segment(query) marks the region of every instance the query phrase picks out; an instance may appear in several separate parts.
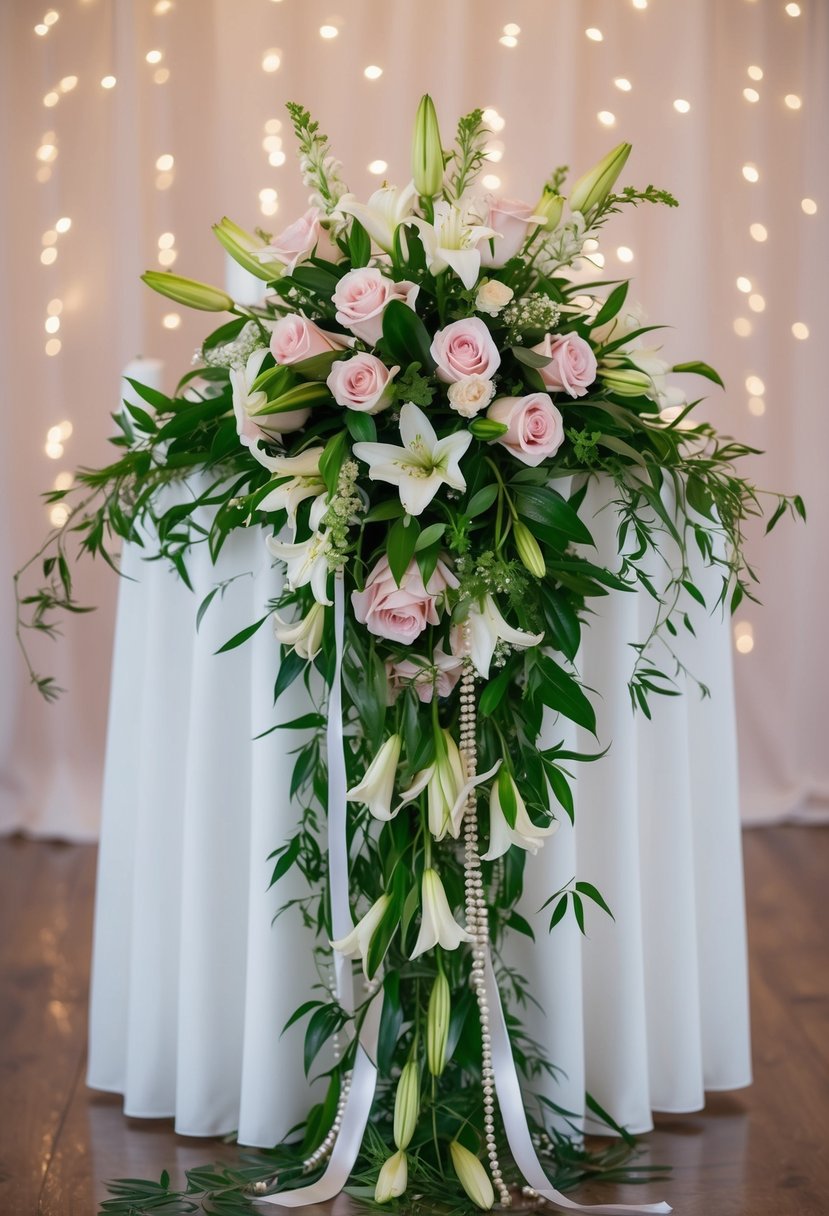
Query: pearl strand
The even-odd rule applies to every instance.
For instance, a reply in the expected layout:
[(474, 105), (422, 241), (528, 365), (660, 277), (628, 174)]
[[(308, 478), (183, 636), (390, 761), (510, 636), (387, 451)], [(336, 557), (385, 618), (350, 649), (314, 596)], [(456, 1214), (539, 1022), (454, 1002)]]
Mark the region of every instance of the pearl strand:
[[(489, 936), (487, 909), (484, 894), (478, 843), (477, 798), (473, 788), (467, 799), (464, 816), (465, 913), (467, 930), (473, 938), (472, 982), (479, 1010), (482, 1038), (482, 1081), (485, 1142), (491, 1176), (502, 1206), (511, 1206), (511, 1196), (504, 1181), (497, 1152), (494, 1127), (494, 1104), (495, 1092), (488, 1002), (486, 996), (484, 969)], [(474, 670), (470, 657), (470, 627), (467, 620), (462, 627), (464, 659), (460, 685), (460, 750), (464, 759), (467, 778), (471, 779), (477, 772), (477, 742), (475, 682)]]

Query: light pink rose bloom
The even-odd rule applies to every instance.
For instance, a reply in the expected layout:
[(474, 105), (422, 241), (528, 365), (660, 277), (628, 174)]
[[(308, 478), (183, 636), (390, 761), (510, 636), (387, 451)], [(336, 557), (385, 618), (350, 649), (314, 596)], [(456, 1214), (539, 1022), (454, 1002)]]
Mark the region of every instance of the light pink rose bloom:
[(506, 447), (517, 459), (530, 466), (536, 466), (556, 452), (564, 440), (564, 432), (562, 415), (546, 393), (536, 392), (523, 397), (502, 397), (493, 402), (487, 413), (487, 417), (508, 427), (508, 431), (495, 441)]
[(341, 254), (319, 222), (320, 209), (312, 206), (305, 214), (290, 225), (259, 253), (260, 260), (268, 260), (274, 257), (285, 265), (290, 274), (298, 263), (307, 259), (316, 251), (315, 256), (325, 260), (337, 261)]
[(400, 369), (398, 365), (389, 370), (379, 358), (369, 353), (358, 353), (349, 358), (335, 362), (327, 379), (327, 384), (336, 402), (340, 405), (356, 411), (375, 414), (388, 407), (392, 399), (390, 384)]
[(362, 592), (352, 592), (352, 602), (357, 620), (368, 627), (369, 632), (400, 644), (409, 645), (421, 634), (428, 624), (438, 625), (437, 601), (449, 587), (457, 587), (458, 581), (445, 564), (439, 561), (426, 587), (415, 560), (410, 563), (398, 588), (384, 555), (372, 571)]
[(291, 314), (279, 319), (273, 328), (270, 344), (270, 349), (276, 362), (281, 365), (290, 365), (334, 349), (342, 349), (343, 343), (339, 335), (329, 334), (323, 331), (313, 322), (297, 314)]
[(430, 352), (437, 366), (436, 373), (441, 380), (450, 383), (471, 377), (491, 379), (500, 364), (500, 354), (483, 319), (473, 317), (453, 322), (437, 332), (430, 348)]
[(435, 688), (439, 697), (449, 696), (455, 687), (461, 675), (463, 663), (461, 658), (446, 654), (441, 645), (435, 647), (432, 664), (426, 657), (418, 656), (397, 661), (387, 660), (386, 671), (390, 698), (393, 703), (403, 689), (413, 687), (417, 696), (422, 703), (432, 702)]
[(591, 345), (577, 334), (566, 334), (555, 336), (547, 334), (541, 343), (531, 348), (534, 352), (551, 358), (551, 362), (538, 370), (545, 385), (551, 391), (564, 391), (576, 399), (585, 395), (590, 385), (595, 381), (597, 372), (597, 361)]
[(531, 222), (534, 216), (533, 207), (521, 200), (503, 199), (488, 195), (489, 212), (482, 221), (499, 235), (489, 240), (482, 241), (479, 246), (482, 267), (495, 268), (503, 267), (511, 258), (517, 255), (524, 243), (531, 228), (537, 225)]
[(336, 309), (336, 320), (369, 345), (375, 345), (382, 335), (382, 324), (383, 314), (389, 302), (394, 299), (400, 300), (413, 309), (420, 288), (415, 284), (407, 281), (395, 282), (383, 275), (378, 268), (362, 267), (348, 272), (340, 279), (332, 299)]

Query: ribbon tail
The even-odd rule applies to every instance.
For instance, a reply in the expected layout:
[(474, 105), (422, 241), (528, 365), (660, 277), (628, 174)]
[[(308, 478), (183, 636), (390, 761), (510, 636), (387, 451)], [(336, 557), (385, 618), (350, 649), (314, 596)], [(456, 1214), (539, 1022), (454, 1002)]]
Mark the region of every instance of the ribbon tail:
[(515, 1163), (529, 1186), (545, 1199), (563, 1210), (588, 1213), (592, 1216), (646, 1216), (671, 1212), (672, 1208), (665, 1202), (641, 1205), (615, 1204), (584, 1205), (569, 1199), (554, 1188), (547, 1177), (534, 1148), (523, 1104), (520, 1086), (490, 952), (487, 946), (484, 972), (489, 1010), (494, 1080), (501, 1115), (511, 1154)]

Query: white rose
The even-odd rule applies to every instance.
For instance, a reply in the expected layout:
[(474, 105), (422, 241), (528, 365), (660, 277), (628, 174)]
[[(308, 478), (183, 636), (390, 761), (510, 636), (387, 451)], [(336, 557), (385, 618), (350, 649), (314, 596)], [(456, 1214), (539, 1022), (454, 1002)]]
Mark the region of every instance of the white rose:
[(495, 393), (495, 387), (493, 381), (477, 376), (471, 376), (456, 381), (449, 386), (448, 395), (451, 407), (463, 417), (472, 418), (488, 406)]
[(476, 296), (475, 305), (476, 310), (495, 317), (510, 301), (514, 295), (513, 289), (501, 282), (493, 279), (483, 281), (479, 288)]

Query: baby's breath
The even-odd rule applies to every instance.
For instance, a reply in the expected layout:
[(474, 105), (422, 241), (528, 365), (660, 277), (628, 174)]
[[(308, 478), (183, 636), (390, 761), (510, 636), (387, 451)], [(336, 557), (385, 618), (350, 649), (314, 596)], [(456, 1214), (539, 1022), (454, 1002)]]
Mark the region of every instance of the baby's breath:
[(342, 466), (339, 473), (336, 491), (332, 496), (322, 520), (322, 527), (327, 529), (328, 548), (327, 555), (329, 567), (333, 570), (343, 569), (351, 545), (349, 530), (364, 509), (364, 503), (357, 487), (358, 467), (356, 461), (348, 460)]
[(549, 332), (558, 322), (561, 313), (560, 306), (543, 293), (535, 292), (511, 302), (504, 310), (502, 316), (508, 327), (508, 341), (517, 343), (527, 330)]
[(267, 345), (267, 340), (260, 326), (252, 321), (247, 323), (233, 341), (197, 351), (197, 358), (208, 366), (234, 368), (243, 367), (253, 352)]

